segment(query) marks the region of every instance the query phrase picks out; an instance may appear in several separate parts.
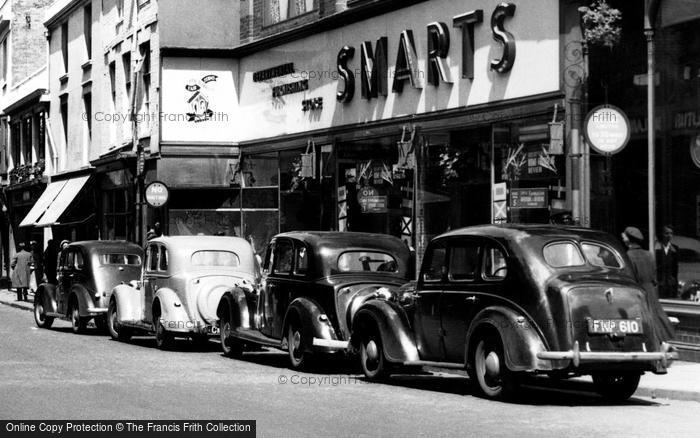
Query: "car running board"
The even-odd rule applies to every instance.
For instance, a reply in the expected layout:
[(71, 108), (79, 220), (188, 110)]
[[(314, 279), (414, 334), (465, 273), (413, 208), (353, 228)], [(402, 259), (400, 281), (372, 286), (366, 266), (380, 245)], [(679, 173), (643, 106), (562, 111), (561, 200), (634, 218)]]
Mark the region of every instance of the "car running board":
[(436, 361), (422, 361), (404, 361), (403, 364), (405, 366), (429, 366), (443, 368), (460, 369), (464, 369), (465, 365), (462, 363), (438, 362)]
[(251, 342), (262, 345), (278, 348), (280, 348), (282, 344), (282, 340), (271, 338), (257, 331), (258, 330), (237, 328), (231, 332), (232, 336), (236, 338), (245, 342)]

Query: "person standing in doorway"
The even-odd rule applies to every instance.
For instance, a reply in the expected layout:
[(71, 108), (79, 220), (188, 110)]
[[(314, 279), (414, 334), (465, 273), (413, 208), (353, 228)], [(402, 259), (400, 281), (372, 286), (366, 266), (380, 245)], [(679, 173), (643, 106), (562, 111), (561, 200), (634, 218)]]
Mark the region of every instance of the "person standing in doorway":
[(678, 292), (679, 249), (676, 245), (671, 243), (673, 236), (673, 228), (669, 225), (665, 225), (662, 229), (660, 235), (660, 240), (655, 246), (655, 251), (657, 267), (657, 275), (659, 286), (659, 294), (660, 298), (678, 298)]
[(24, 242), (18, 244), (18, 252), (12, 261), (11, 266), (13, 270), (11, 279), (13, 287), (15, 287), (17, 294), (17, 301), (27, 300), (28, 296), (28, 290), (30, 283), (30, 276), (32, 275), (33, 265), (33, 258), (31, 253), (27, 250)]
[(57, 280), (56, 276), (57, 272), (58, 246), (55, 240), (51, 239), (46, 243), (48, 244), (44, 253), (44, 269), (47, 283), (56, 284)]
[(622, 238), (628, 249), (627, 253), (629, 257), (635, 277), (640, 286), (644, 289), (647, 306), (653, 317), (654, 322), (653, 326), (653, 330), (659, 342), (666, 342), (673, 339), (675, 335), (674, 330), (668, 318), (659, 301), (657, 287), (655, 262), (651, 254), (641, 246), (644, 241), (644, 237), (641, 231), (635, 227), (627, 227), (622, 234)]

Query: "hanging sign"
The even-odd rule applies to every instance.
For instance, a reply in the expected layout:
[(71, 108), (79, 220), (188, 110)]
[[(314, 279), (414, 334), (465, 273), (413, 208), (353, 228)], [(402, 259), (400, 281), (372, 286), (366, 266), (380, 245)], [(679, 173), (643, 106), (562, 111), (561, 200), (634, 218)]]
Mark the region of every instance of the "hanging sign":
[(169, 195), (169, 191), (166, 185), (161, 182), (155, 181), (147, 185), (145, 189), (145, 199), (147, 204), (152, 207), (156, 208), (161, 207), (168, 202)]
[(631, 129), (629, 120), (624, 112), (620, 109), (611, 105), (604, 105), (594, 108), (587, 116), (584, 125), (584, 132), (586, 139), (592, 148), (603, 155), (612, 155), (621, 151), (626, 145), (630, 139)]

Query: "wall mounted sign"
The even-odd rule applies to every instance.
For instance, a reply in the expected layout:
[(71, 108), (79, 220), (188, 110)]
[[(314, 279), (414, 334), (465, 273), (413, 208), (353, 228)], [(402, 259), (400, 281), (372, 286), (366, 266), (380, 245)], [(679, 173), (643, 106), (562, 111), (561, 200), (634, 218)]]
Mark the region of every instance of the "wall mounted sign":
[(612, 155), (621, 151), (629, 141), (631, 132), (631, 126), (629, 120), (624, 112), (620, 109), (611, 105), (603, 105), (595, 108), (588, 114), (584, 123), (584, 132), (586, 139), (593, 149), (604, 155)]
[(510, 207), (515, 209), (526, 208), (547, 208), (547, 202), (548, 188), (510, 188)]
[(281, 97), (285, 95), (301, 92), (305, 91), (309, 89), (308, 78), (300, 81), (284, 84), (273, 87), (272, 92), (272, 97), (275, 98)]
[[(362, 98), (370, 99), (387, 94), (388, 65), (387, 60), (387, 37), (380, 37), (376, 43), (376, 50), (372, 50), (371, 42), (367, 41), (361, 44), (361, 78)], [(451, 83), (446, 61), (450, 47), (449, 27), (443, 22), (427, 23), (428, 52), (427, 57), (428, 82), (434, 86), (439, 86), (440, 82)], [(504, 20), (515, 15), (516, 6), (512, 3), (499, 3), (491, 14), (490, 27), (492, 36), (501, 46), (501, 56), (490, 61), (490, 69), (502, 74), (511, 71), (516, 57), (516, 44), (514, 35), (505, 29)], [(412, 29), (405, 29), (400, 35), (392, 87), (392, 92), (402, 93), (405, 81), (409, 81), (413, 88), (422, 88), (421, 72), (417, 62), (418, 57)], [(479, 9), (453, 17), (453, 27), (462, 32), (462, 77), (472, 79), (474, 72), (474, 28), (483, 21), (483, 10)], [(353, 100), (355, 84), (355, 72), (347, 65), (354, 56), (355, 48), (351, 46), (343, 46), (337, 55), (337, 67), (339, 78), (344, 84), (336, 95), (338, 102), (349, 103)]]
[(270, 68), (264, 70), (258, 71), (253, 73), (253, 82), (261, 82), (266, 81), (272, 79), (276, 77), (285, 76), (294, 73), (294, 63), (288, 63)]
[(185, 85), (185, 89), (190, 93), (186, 98), (189, 110), (186, 114), (188, 122), (189, 121), (199, 122), (211, 119), (213, 111), (210, 107), (210, 100), (209, 93), (207, 93), (207, 84), (217, 80), (217, 75), (210, 74), (203, 77), (199, 80), (192, 79)]
[(302, 101), (302, 111), (306, 112), (307, 111), (321, 110), (323, 107), (323, 98), (321, 97), (318, 97), (310, 99), (306, 99)]
[(145, 199), (147, 204), (152, 207), (156, 208), (164, 206), (168, 202), (169, 196), (169, 191), (167, 187), (163, 182), (155, 181), (148, 184), (145, 189)]

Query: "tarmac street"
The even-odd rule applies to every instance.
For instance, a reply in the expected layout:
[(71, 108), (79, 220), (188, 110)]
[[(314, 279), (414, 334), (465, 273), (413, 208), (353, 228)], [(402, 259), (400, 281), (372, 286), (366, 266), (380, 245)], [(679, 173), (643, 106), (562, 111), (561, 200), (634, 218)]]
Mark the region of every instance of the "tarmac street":
[(519, 401), (508, 403), (486, 400), (476, 396), (464, 376), (436, 372), (393, 377), (387, 384), (367, 383), (353, 362), (339, 359), (327, 361), (304, 373), (287, 369), (287, 354), (276, 351), (249, 352), (240, 361), (223, 357), (215, 340), (199, 348), (187, 340), (178, 340), (175, 351), (159, 351), (152, 337), (136, 337), (129, 344), (113, 341), (93, 328), (83, 335), (72, 335), (67, 321), (56, 321), (52, 330), (36, 329), (31, 312), (0, 304), (0, 419), (61, 419), (178, 420), (193, 419), (256, 420), (258, 436), (514, 436), (694, 436), (700, 428), (700, 402), (687, 400), (676, 400), (635, 396), (626, 403), (611, 406), (594, 394), (588, 381), (553, 383), (547, 379), (537, 379), (526, 386)]

